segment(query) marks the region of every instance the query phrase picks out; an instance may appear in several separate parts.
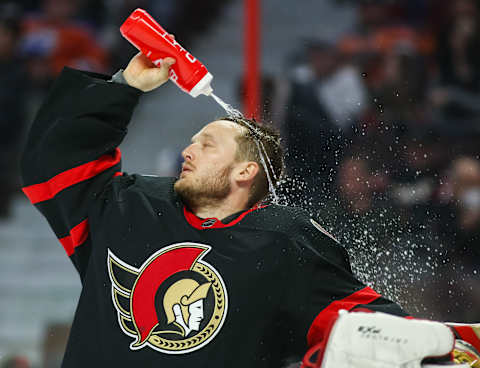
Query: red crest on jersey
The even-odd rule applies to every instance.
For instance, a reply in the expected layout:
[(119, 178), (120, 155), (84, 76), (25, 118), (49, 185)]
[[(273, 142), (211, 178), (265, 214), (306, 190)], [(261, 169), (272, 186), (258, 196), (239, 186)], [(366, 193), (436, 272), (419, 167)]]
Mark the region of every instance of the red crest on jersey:
[[(133, 351), (148, 345), (155, 349), (166, 353), (177, 354), (198, 349), (210, 341), (217, 333), (224, 321), (227, 308), (226, 290), (223, 281), (216, 270), (201, 259), (212, 249), (207, 245), (192, 243), (181, 243), (172, 245), (161, 249), (148, 258), (139, 269), (132, 266), (121, 260), (109, 250), (107, 263), (112, 286), (112, 299), (117, 312), (121, 329), (128, 335), (136, 338), (130, 346)], [(213, 315), (206, 317), (211, 319), (202, 330), (202, 338), (186, 336), (196, 329), (190, 328), (178, 312), (181, 306), (188, 317), (188, 297), (192, 295), (193, 290), (182, 290), (181, 285), (193, 283), (199, 289), (201, 285), (192, 279), (187, 277), (184, 282), (176, 285), (174, 294), (184, 298), (186, 304), (178, 303), (176, 318), (181, 318), (180, 323), (168, 321), (179, 327), (180, 332), (172, 330), (155, 331), (159, 324), (158, 311), (156, 300), (158, 291), (167, 280), (184, 271), (201, 274), (205, 281), (202, 288), (204, 300), (211, 287), (213, 292), (211, 297), (217, 307), (213, 309)], [(163, 312), (168, 316), (174, 316), (169, 303), (163, 305), (168, 305)], [(172, 339), (166, 337), (165, 332), (169, 336), (175, 333), (181, 335), (183, 330), (183, 337)], [(202, 298), (197, 296), (196, 301)]]

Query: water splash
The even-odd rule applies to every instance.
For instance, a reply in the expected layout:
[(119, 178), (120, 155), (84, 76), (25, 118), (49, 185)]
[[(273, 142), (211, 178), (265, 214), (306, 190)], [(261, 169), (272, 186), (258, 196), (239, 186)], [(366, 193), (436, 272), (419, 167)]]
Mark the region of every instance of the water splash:
[[(269, 189), (270, 193), (273, 198), (273, 203), (278, 204), (279, 200), (271, 177), (265, 161), (264, 155), (260, 147), (260, 143), (261, 143), (259, 140), (255, 139), (255, 142), (260, 155), (260, 158), (262, 162), (262, 165), (267, 176), (268, 183), (269, 185)], [(268, 156), (265, 151), (265, 156), (269, 161)], [(272, 171), (273, 175), (275, 175), (273, 169), (272, 167)]]
[[(278, 178), (276, 178), (275, 172), (271, 163), (270, 159), (264, 146), (262, 142), (258, 139), (254, 138), (258, 150), (262, 165), (267, 177), (269, 187), (269, 191), (272, 198), (272, 203), (278, 204), (279, 200), (275, 188), (274, 182), (270, 175), (270, 171), (276, 184), (278, 182)], [(230, 117), (235, 118), (242, 119), (242, 122), (247, 125), (250, 130), (257, 133), (261, 135), (257, 127), (249, 123), (241, 112), (225, 102), (215, 94), (211, 93), (210, 95), (227, 113)], [(267, 163), (269, 164), (271, 171), (268, 170)]]
[[(433, 308), (429, 292), (434, 289), (431, 284), (437, 279), (446, 279), (450, 276), (443, 271), (442, 260), (445, 256), (446, 246), (434, 236), (434, 217), (420, 225), (410, 213), (400, 210), (390, 201), (380, 198), (374, 201), (375, 205), (365, 213), (353, 213), (345, 207), (349, 203), (339, 200), (343, 197), (339, 192), (337, 172), (344, 158), (340, 158), (336, 165), (336, 169), (328, 173), (328, 177), (312, 162), (310, 166), (292, 171), (289, 177), (283, 177), (277, 190), (282, 205), (302, 207), (341, 242), (350, 255), (351, 266), (357, 278), (386, 297), (399, 303), (410, 313), (421, 318), (439, 319), (439, 312)], [(292, 165), (300, 164), (302, 159), (286, 151)]]

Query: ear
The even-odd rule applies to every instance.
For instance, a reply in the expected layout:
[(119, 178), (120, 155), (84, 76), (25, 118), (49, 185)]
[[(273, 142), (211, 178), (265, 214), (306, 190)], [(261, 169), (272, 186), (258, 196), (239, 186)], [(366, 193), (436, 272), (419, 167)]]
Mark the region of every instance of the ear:
[(238, 164), (234, 172), (234, 177), (235, 181), (242, 185), (242, 183), (247, 183), (253, 181), (259, 171), (259, 166), (257, 162), (253, 161), (246, 161)]

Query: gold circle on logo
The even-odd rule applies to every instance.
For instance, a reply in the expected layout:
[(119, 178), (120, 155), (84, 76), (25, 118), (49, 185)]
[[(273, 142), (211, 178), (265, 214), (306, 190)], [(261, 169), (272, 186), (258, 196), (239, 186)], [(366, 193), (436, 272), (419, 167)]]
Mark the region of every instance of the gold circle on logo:
[(226, 304), (224, 287), (222, 282), (216, 273), (216, 271), (203, 262), (196, 262), (192, 270), (199, 273), (207, 279), (211, 284), (212, 291), (214, 295), (214, 299), (215, 303), (212, 315), (209, 321), (203, 330), (199, 331), (192, 337), (180, 340), (171, 340), (163, 338), (157, 333), (153, 332), (151, 336), (147, 339), (149, 343), (163, 350), (175, 352), (179, 352), (183, 350), (189, 350), (197, 347), (211, 338), (215, 332), (223, 322)]

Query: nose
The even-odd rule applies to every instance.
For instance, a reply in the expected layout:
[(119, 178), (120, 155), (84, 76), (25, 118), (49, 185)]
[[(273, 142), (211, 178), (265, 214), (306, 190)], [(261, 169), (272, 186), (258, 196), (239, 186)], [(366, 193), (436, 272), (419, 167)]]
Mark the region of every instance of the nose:
[(193, 144), (191, 144), (185, 148), (182, 152), (182, 157), (183, 157), (185, 161), (193, 161), (194, 157), (194, 155)]

